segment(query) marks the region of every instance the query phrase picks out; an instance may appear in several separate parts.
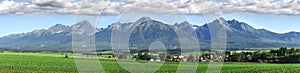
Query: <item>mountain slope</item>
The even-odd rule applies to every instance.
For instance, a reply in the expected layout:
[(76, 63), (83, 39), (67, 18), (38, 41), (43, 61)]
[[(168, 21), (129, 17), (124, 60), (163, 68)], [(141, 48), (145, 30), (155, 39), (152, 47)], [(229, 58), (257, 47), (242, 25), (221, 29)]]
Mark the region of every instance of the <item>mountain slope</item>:
[[(210, 30), (213, 30), (209, 26), (214, 26), (226, 30), (227, 40), (227, 44), (226, 42), (228, 48), (246, 48), (269, 47), (296, 47), (300, 46), (297, 42), (300, 42), (300, 32), (292, 32), (281, 34), (276, 33), (269, 31), (265, 29), (256, 29), (246, 23), (235, 20), (225, 20), (224, 18), (220, 18), (210, 23), (207, 23), (202, 26), (193, 25), (188, 22), (177, 23), (173, 25), (166, 24), (156, 20), (154, 20), (148, 17), (144, 17), (134, 22), (122, 23), (118, 22), (110, 25), (106, 28), (96, 28), (95, 34), (96, 38), (96, 49), (111, 49), (111, 36), (113, 31), (119, 32), (124, 31), (129, 29), (133, 29), (130, 35), (129, 47), (134, 48), (147, 48), (152, 42), (157, 41), (161, 41), (168, 48), (180, 47), (178, 37), (175, 30), (178, 29), (183, 29), (183, 31), (189, 34), (195, 33), (198, 37), (197, 37), (200, 42), (200, 46), (203, 48), (209, 48), (211, 41), (211, 35)], [(88, 21), (83, 21), (71, 26), (66, 26), (61, 24), (57, 24), (47, 29), (35, 30), (31, 32), (18, 34), (14, 34), (6, 36), (0, 38), (0, 47), (5, 48), (13, 49), (34, 50), (39, 50), (46, 51), (44, 50), (55, 51), (71, 51), (72, 32), (72, 28), (77, 27), (81, 27), (91, 25)], [(135, 29), (131, 27), (136, 26)]]

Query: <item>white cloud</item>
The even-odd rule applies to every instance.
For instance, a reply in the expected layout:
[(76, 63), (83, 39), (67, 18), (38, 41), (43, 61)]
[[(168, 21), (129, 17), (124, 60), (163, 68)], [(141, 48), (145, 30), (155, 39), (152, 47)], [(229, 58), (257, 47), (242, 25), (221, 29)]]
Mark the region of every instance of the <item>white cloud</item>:
[(280, 1), (270, 0), (229, 0), (228, 2), (218, 3), (219, 6), (220, 4), (220, 10), (222, 10), (222, 12), (251, 12), (262, 13), (279, 14), (299, 14), (300, 10), (299, 12), (300, 6), (299, 8), (300, 2), (300, 0), (284, 0)]
[[(222, 12), (222, 13), (245, 12), (265, 13), (274, 14), (300, 14), (300, 0), (284, 0), (280, 1), (270, 0), (231, 0), (219, 2), (214, 2), (207, 0), (179, 0), (175, 1), (171, 0), (131, 0), (119, 2), (110, 2), (110, 4), (108, 0), (102, 0), (98, 1), (90, 2), (91, 0), (78, 1), (72, 0), (33, 0), (26, 2), (17, 2), (10, 0), (5, 0), (0, 3), (0, 14), (9, 14), (7, 13), (18, 14), (34, 13), (45, 12), (49, 13), (70, 14), (78, 14), (93, 15), (101, 13), (104, 10), (103, 14), (109, 15), (116, 14), (120, 14), (126, 10), (130, 8), (147, 11), (164, 12), (178, 13), (178, 12), (186, 14), (196, 14)], [(106, 7), (107, 3), (109, 5)]]

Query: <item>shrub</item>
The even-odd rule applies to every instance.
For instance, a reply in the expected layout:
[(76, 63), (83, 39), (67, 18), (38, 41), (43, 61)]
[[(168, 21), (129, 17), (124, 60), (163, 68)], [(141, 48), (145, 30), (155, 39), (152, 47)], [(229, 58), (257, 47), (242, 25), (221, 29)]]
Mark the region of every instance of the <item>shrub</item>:
[(268, 60), (263, 60), (264, 63), (269, 63)]
[(258, 60), (259, 63), (264, 63), (263, 60), (259, 59)]
[(69, 58), (69, 56), (67, 55), (65, 55), (65, 58)]

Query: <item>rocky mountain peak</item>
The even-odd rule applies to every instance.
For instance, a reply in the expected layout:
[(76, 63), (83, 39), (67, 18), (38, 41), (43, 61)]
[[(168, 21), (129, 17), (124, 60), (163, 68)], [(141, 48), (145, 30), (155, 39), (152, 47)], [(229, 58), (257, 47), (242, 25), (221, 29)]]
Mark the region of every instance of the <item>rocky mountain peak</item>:
[(292, 31), (284, 34), (287, 35), (292, 35), (296, 36), (300, 35), (300, 33), (298, 32)]
[(226, 19), (222, 17), (218, 18), (220, 19), (216, 19), (222, 21), (226, 21)]
[(193, 25), (186, 21), (183, 22), (179, 24), (177, 23), (173, 26), (175, 26), (182, 29), (186, 30), (190, 32), (193, 31), (199, 27), (194, 27)]
[(222, 17), (218, 18), (220, 19), (217, 19), (210, 23), (208, 24), (218, 24), (225, 25), (226, 27), (227, 23), (227, 20)]
[(177, 24), (179, 23), (175, 23), (174, 26), (183, 27), (188, 26), (192, 26), (189, 22), (185, 21), (184, 22)]
[(228, 25), (227, 26), (236, 30), (250, 32), (255, 32), (256, 29), (246, 23), (237, 21), (237, 20), (234, 19), (232, 20), (227, 21)]
[(70, 27), (65, 25), (59, 24), (57, 24), (49, 28), (49, 30), (58, 30), (69, 29)]
[(72, 26), (74, 29), (74, 27), (77, 28), (85, 26), (92, 26), (92, 24), (86, 20), (82, 20), (84, 21), (81, 21), (77, 23)]
[(149, 21), (147, 22), (154, 20), (149, 17), (143, 17), (136, 21), (137, 22), (141, 22), (139, 23), (144, 22)]
[(57, 24), (53, 26), (48, 29), (49, 32), (54, 33), (61, 33), (65, 31), (70, 31), (72, 29), (68, 26), (60, 24)]

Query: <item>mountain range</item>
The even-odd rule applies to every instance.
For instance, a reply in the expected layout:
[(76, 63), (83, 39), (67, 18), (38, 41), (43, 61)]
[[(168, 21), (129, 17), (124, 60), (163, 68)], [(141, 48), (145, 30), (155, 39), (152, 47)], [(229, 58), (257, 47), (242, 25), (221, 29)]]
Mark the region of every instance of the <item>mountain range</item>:
[[(225, 20), (224, 18), (220, 18), (213, 21), (214, 22), (207, 23), (201, 26), (193, 25), (186, 21), (178, 23), (172, 25), (163, 23), (163, 22), (146, 17), (143, 17), (138, 20), (134, 22), (123, 23), (117, 22), (112, 24), (105, 28), (96, 28), (95, 35), (96, 49), (111, 49), (111, 36), (113, 31), (118, 30), (122, 31), (123, 30), (132, 29), (129, 27), (135, 26), (137, 27), (133, 28), (131, 35), (130, 33), (129, 44), (130, 48), (147, 48), (152, 42), (157, 41), (161, 41), (167, 48), (172, 49), (180, 47), (180, 43), (176, 34), (175, 29), (179, 28), (184, 30), (184, 32), (191, 33), (195, 33), (199, 42), (200, 48), (210, 48), (211, 40), (211, 33), (209, 27), (211, 25), (216, 25), (226, 31), (226, 40), (227, 48), (258, 48), (281, 47), (299, 47), (300, 45), (298, 42), (300, 42), (300, 32), (277, 33), (264, 29), (256, 29), (244, 22), (240, 22), (234, 19), (232, 20)], [(72, 28), (76, 27), (91, 26), (91, 24), (87, 21), (82, 21), (71, 26), (61, 25), (63, 24), (57, 24), (47, 29), (35, 30), (31, 32), (26, 33), (14, 34), (8, 35), (0, 38), (0, 48), (13, 49), (47, 51), (70, 51), (72, 47)]]

